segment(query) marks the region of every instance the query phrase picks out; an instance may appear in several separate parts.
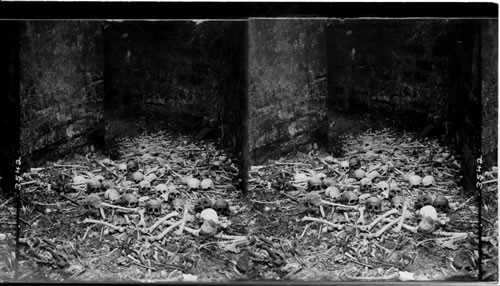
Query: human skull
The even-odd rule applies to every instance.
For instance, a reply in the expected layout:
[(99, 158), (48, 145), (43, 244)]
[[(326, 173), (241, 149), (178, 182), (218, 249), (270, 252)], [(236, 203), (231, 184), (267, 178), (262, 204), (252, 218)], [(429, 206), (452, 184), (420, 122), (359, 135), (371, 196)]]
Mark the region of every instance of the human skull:
[(181, 193), (177, 190), (176, 189), (172, 189), (168, 191), (168, 201), (172, 201), (176, 199), (179, 199), (181, 197)]
[(351, 170), (357, 170), (361, 168), (361, 163), (360, 159), (356, 157), (351, 157), (348, 163), (348, 164)]
[(428, 187), (434, 184), (435, 182), (434, 177), (429, 175), (428, 175), (424, 177), (421, 182), (424, 187)]
[(364, 178), (360, 180), (361, 187), (361, 191), (370, 191), (370, 190), (372, 187), (372, 180), (369, 178)]
[(385, 181), (380, 181), (377, 185), (377, 187), (378, 191), (384, 193), (388, 193), (389, 191), (389, 184)]
[(339, 189), (335, 186), (329, 186), (325, 191), (326, 196), (330, 197), (331, 198), (335, 201), (339, 200), (341, 197), (341, 193)]
[(144, 177), (142, 173), (138, 171), (137, 171), (132, 174), (132, 178), (135, 183), (139, 183), (139, 182), (143, 181)]
[(322, 178), (316, 175), (313, 175), (307, 179), (307, 182), (309, 189), (316, 190), (320, 188), (321, 188), (323, 181), (322, 183)]
[(159, 185), (155, 186), (155, 190), (161, 194), (163, 194), (167, 192), (168, 191), (168, 187), (164, 184), (157, 184)]
[(191, 189), (197, 190), (200, 186), (201, 181), (195, 178), (189, 178), (186, 180), (186, 184), (188, 188), (188, 190), (193, 190)]
[(419, 195), (416, 199), (416, 201), (414, 207), (415, 209), (419, 209), (423, 207), (428, 205), (432, 205), (432, 198), (428, 195)]
[(120, 196), (118, 191), (115, 189), (109, 189), (105, 191), (104, 198), (108, 200), (113, 202), (117, 200), (118, 200), (119, 196)]
[(442, 195), (439, 195), (434, 199), (433, 204), (433, 205), (438, 212), (445, 213), (449, 211), (449, 203), (447, 198)]
[(126, 203), (129, 208), (136, 208), (138, 205), (138, 199), (135, 195), (128, 193), (126, 194), (124, 194), (123, 197), (124, 198)]
[(340, 171), (343, 173), (347, 173), (349, 170), (349, 162), (347, 161), (341, 161), (340, 164)]
[(145, 180), (144, 180), (139, 183), (139, 187), (142, 193), (145, 194), (149, 194), (151, 191), (151, 186), (149, 181)]
[(129, 159), (126, 164), (128, 172), (133, 173), (137, 172), (139, 168), (138, 163), (133, 159)]
[(110, 189), (114, 189), (116, 188), (116, 184), (114, 182), (110, 181), (104, 181), (102, 184), (102, 188), (106, 190)]
[(422, 207), (419, 212), (420, 216), (421, 216), (422, 220), (425, 220), (430, 223), (433, 224), (437, 222), (438, 218), (436, 209), (432, 206), (431, 205), (427, 205), (427, 206)]
[(326, 187), (332, 186), (336, 183), (335, 179), (331, 178), (327, 178), (329, 177), (323, 179), (323, 185)]
[(416, 175), (413, 175), (409, 177), (409, 180), (408, 178), (411, 187), (418, 187), (421, 183), (422, 182), (422, 178), (420, 176)]
[(158, 200), (154, 199), (146, 202), (146, 213), (148, 213), (150, 215), (157, 216), (161, 214), (161, 202)]
[(78, 175), (73, 177), (73, 184), (76, 185), (80, 185), (87, 184), (88, 182), (88, 180), (83, 176)]
[(389, 194), (389, 199), (391, 199), (397, 196), (403, 196), (403, 192), (402, 190), (398, 188), (393, 188), (395, 189), (390, 189)]
[(215, 225), (219, 224), (218, 216), (216, 211), (214, 209), (208, 208), (207, 208), (200, 213), (200, 218), (205, 222), (209, 221), (208, 222)]
[(371, 197), (367, 199), (365, 203), (367, 211), (377, 213), (381, 211), (381, 201), (379, 198), (373, 197)]
[(361, 169), (356, 169), (354, 172), (354, 174), (355, 178), (359, 180), (363, 179), (366, 175), (366, 173)]
[(126, 163), (122, 163), (118, 165), (118, 170), (121, 175), (125, 176), (127, 173), (127, 165)]
[(403, 206), (405, 201), (404, 197), (400, 196), (394, 196), (391, 201), (393, 205), (396, 209), (401, 210), (403, 209)]
[(177, 212), (180, 215), (182, 215), (186, 206), (186, 202), (182, 199), (181, 198), (177, 198), (173, 200), (172, 203), (173, 210)]
[(343, 197), (345, 202), (349, 205), (355, 205), (358, 201), (358, 197), (354, 192), (350, 191), (347, 191), (343, 193)]
[(201, 198), (196, 202), (195, 209), (196, 212), (200, 212), (208, 208), (212, 208), (213, 204), (211, 200), (208, 198), (204, 197), (202, 198)]
[(218, 215), (224, 216), (228, 216), (230, 215), (230, 211), (228, 202), (226, 200), (222, 199), (219, 199), (215, 201), (213, 205), (213, 209), (217, 212)]
[(98, 181), (102, 184), (103, 184), (105, 180), (104, 176), (101, 175), (97, 175), (93, 178)]
[(200, 186), (202, 190), (205, 190), (209, 189), (213, 187), (213, 181), (211, 179), (207, 178), (205, 179), (204, 179), (200, 182)]
[(88, 179), (87, 186), (87, 192), (93, 193), (94, 192), (100, 192), (102, 187), (102, 185), (100, 181), (94, 177), (89, 180)]

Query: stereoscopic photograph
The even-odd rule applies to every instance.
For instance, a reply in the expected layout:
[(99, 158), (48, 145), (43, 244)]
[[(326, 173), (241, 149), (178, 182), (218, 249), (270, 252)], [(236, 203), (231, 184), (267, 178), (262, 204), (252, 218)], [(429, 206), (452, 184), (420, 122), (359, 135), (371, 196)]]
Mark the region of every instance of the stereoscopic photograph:
[(3, 139), (1, 164), (2, 192), (0, 203), (0, 280), (30, 282), (226, 282), (251, 281), (329, 282), (354, 281), (498, 281), (498, 183), (497, 179), (498, 113), (498, 18), (350, 18), (289, 16), (230, 19), (31, 19), (0, 21), (4, 41), (0, 48), (1, 75), (6, 83), (1, 93)]

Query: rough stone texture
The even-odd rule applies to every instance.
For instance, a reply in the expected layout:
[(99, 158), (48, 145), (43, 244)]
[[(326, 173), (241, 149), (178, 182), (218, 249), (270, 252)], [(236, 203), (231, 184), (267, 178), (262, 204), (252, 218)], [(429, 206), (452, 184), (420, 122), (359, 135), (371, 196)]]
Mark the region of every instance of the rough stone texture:
[(182, 131), (199, 131), (204, 127), (210, 128), (212, 133), (222, 138), (226, 145), (236, 148), (241, 145), (241, 125), (244, 117), (246, 85), (245, 61), (245, 38), (246, 22), (204, 22), (197, 24), (191, 21), (169, 22), (139, 22), (107, 23), (105, 29), (105, 57), (106, 94), (105, 109), (120, 116), (144, 115), (168, 121), (170, 127)]
[(497, 158), (498, 138), (498, 20), (490, 20), (484, 22), (482, 27), (481, 42), (481, 57), (482, 91), (482, 140), (483, 168), (490, 170), (492, 166), (498, 166)]
[(348, 113), (363, 112), (375, 113), (397, 118), (399, 126), (419, 131), (431, 122), (430, 118), (437, 115), (441, 118), (435, 122), (437, 133), (446, 134), (449, 140), (455, 144), (464, 164), (463, 168), (464, 182), (467, 189), (471, 189), (475, 182), (475, 162), (480, 153), (481, 107), (480, 74), (480, 51), (479, 38), (481, 21), (475, 20), (331, 20), (327, 26), (326, 35), (328, 63), (329, 110)]
[(1, 182), (0, 195), (4, 194), (9, 196), (14, 194), (15, 175), (15, 171), (16, 166), (15, 162), (19, 155), (19, 59), (19, 22), (13, 21), (0, 21), (0, 32), (3, 37), (3, 42), (0, 46), (0, 77), (3, 83), (0, 87), (0, 130), (2, 130), (2, 140), (0, 140), (0, 172)]
[(326, 55), (323, 35), (324, 20), (311, 20), (253, 19), (249, 22), (249, 144), (250, 158), (253, 164), (278, 156), (299, 146), (314, 140), (315, 134), (325, 122), (327, 89), (326, 80)]
[(330, 20), (326, 30), (326, 38), (328, 58), (328, 66), (329, 104), (330, 108), (347, 112), (366, 111), (373, 111), (389, 115), (405, 116), (409, 119), (407, 123), (413, 128), (425, 126), (428, 114), (439, 114), (445, 104), (446, 96), (441, 66), (446, 60), (446, 53), (441, 50), (439, 43), (440, 38), (443, 34), (442, 28), (446, 21), (442, 20), (370, 20)]
[(55, 158), (78, 149), (89, 144), (103, 144), (103, 111), (102, 104), (104, 93), (102, 35), (102, 24), (98, 22), (82, 21), (52, 21), (48, 22), (34, 21), (22, 22), (20, 41), (20, 76), (21, 88), (20, 92), (21, 110), (21, 154), (28, 162), (35, 162)]

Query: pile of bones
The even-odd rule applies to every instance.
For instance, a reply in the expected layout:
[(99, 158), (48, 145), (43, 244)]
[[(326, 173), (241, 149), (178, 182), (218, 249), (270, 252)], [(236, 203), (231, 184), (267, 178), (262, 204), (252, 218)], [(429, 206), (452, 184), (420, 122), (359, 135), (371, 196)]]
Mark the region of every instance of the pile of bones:
[[(331, 156), (320, 156), (314, 151), (308, 154), (309, 158), (300, 162), (275, 162), (275, 168), (279, 174), (276, 180), (267, 183), (270, 187), (301, 199), (305, 206), (315, 211), (309, 212), (309, 216), (302, 217), (302, 221), (323, 223), (328, 230), (343, 230), (348, 223), (356, 227), (361, 237), (368, 239), (377, 238), (390, 230), (394, 232), (408, 231), (412, 233), (432, 234), (451, 238), (467, 238), (473, 234), (466, 232), (449, 232), (441, 230), (449, 220), (448, 213), (461, 207), (459, 202), (454, 202), (453, 197), (460, 189), (454, 181), (459, 177), (460, 164), (450, 150), (440, 145), (437, 139), (418, 141), (409, 134), (399, 135), (388, 129), (375, 132), (368, 132), (356, 137), (346, 136), (346, 153), (344, 158), (335, 158)], [(265, 183), (264, 175), (260, 170), (270, 166), (252, 166), (250, 174), (250, 190)], [(329, 216), (325, 211), (326, 206), (333, 207)], [(322, 218), (310, 215), (317, 214)]]

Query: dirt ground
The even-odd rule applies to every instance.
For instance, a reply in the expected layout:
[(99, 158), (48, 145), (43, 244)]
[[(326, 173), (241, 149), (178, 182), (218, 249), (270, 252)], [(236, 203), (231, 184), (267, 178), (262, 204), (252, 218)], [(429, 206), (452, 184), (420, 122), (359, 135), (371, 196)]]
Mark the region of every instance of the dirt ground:
[[(416, 139), (414, 135), (385, 129), (344, 137), (344, 151), (342, 157), (332, 157), (324, 151), (313, 147), (307, 152), (299, 152), (266, 164), (250, 167), (249, 195), (245, 198), (237, 189), (237, 163), (228, 152), (212, 141), (194, 141), (189, 137), (160, 132), (142, 134), (119, 142), (119, 159), (111, 160), (102, 154), (90, 153), (85, 156), (76, 155), (32, 169), (23, 175), (22, 187), (19, 280), (26, 281), (213, 281), (256, 280), (327, 281), (366, 280), (372, 281), (441, 280), (478, 280), (478, 212), (476, 198), (458, 186), (460, 162), (449, 148), (435, 139)], [(484, 188), (483, 231), (483, 279), (497, 280), (497, 224), (496, 171), (484, 175), (487, 183)], [(13, 199), (0, 202), (2, 214), (2, 227), (0, 239), (0, 280), (13, 280), (14, 238), (12, 228), (16, 211)], [(433, 199), (442, 194), (448, 201), (448, 209), (438, 212), (433, 229), (427, 233), (412, 230), (422, 220), (415, 202), (420, 195), (428, 195)], [(218, 209), (218, 223), (207, 228), (200, 215), (202, 197), (213, 201), (222, 199), (229, 203), (228, 213)], [(134, 158), (144, 175), (155, 174), (150, 183), (153, 188), (145, 193), (129, 174), (121, 176), (119, 166)], [(342, 172), (342, 161), (359, 158), (366, 177), (371, 175), (373, 186), (363, 189), (353, 170)], [(391, 205), (392, 189), (399, 190), (407, 206), (404, 227), (395, 232), (403, 212)], [(110, 188), (118, 189), (121, 198), (128, 193), (139, 197), (139, 206), (130, 207), (129, 201), (113, 201), (105, 191)], [(145, 214), (142, 222), (139, 210), (144, 210), (147, 200), (156, 198), (161, 201), (161, 215)], [(428, 186), (411, 186), (408, 178), (413, 174), (421, 176), (432, 175), (436, 182)], [(186, 204), (163, 223), (159, 219), (173, 213), (176, 207), (169, 196), (176, 189)], [(188, 187), (189, 175), (200, 180), (210, 178), (214, 185), (206, 189)], [(364, 203), (370, 196), (382, 199), (380, 212), (368, 212)], [(102, 175), (106, 187), (90, 190), (88, 180)], [(383, 214), (394, 209), (393, 214), (367, 231), (367, 226)], [(334, 186), (340, 194), (353, 193), (359, 197), (350, 203), (343, 195), (334, 195)], [(390, 192), (377, 188), (378, 182), (392, 183)], [(178, 223), (185, 219), (184, 229), (180, 233)], [(167, 186), (168, 191), (159, 191), (159, 184)], [(317, 185), (312, 178), (322, 177)], [(360, 207), (364, 213), (360, 221)]]

